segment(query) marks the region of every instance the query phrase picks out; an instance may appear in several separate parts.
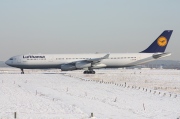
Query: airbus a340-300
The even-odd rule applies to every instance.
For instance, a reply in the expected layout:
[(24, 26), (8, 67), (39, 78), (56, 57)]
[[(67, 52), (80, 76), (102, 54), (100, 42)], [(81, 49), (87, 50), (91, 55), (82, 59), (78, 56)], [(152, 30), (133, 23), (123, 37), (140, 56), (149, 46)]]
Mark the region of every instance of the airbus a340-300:
[(20, 68), (22, 72), (20, 73), (24, 74), (23, 68), (24, 69), (46, 69), (55, 68), (60, 69), (63, 71), (67, 71), (78, 70), (83, 69), (84, 71), (85, 69), (84, 74), (95, 74), (95, 71), (92, 69), (109, 68), (116, 68), (133, 66), (142, 64), (148, 62), (153, 61), (157, 59), (171, 55), (171, 53), (166, 53), (165, 50), (170, 38), (173, 31), (174, 30), (165, 30), (148, 48), (138, 53), (112, 53), (82, 54), (31, 54), (14, 56), (5, 62), (8, 65), (13, 67)]

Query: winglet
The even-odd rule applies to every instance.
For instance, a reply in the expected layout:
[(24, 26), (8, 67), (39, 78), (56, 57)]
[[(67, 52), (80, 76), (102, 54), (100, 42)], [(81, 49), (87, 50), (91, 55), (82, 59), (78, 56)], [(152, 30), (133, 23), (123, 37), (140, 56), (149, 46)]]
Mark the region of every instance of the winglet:
[(102, 59), (106, 59), (109, 58), (109, 54), (107, 54), (103, 57), (102, 58)]

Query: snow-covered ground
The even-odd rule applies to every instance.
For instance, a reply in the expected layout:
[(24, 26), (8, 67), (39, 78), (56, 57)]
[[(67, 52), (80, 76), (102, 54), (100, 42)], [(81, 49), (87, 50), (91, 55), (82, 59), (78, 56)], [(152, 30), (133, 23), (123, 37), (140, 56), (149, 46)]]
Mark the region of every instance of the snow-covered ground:
[(180, 70), (173, 70), (151, 69), (146, 69), (142, 70), (136, 69), (121, 69), (119, 70), (97, 70), (98, 75), (85, 75), (80, 72), (81, 73), (68, 72), (71, 76), (75, 77), (79, 77), (92, 80), (92, 79), (98, 81), (112, 82), (120, 84), (125, 84), (131, 86), (143, 87), (148, 88), (162, 90), (171, 92), (178, 93), (180, 94)]
[(27, 70), (28, 73), (23, 75), (19, 74), (20, 70), (4, 70), (0, 70), (0, 119), (14, 119), (14, 112), (17, 112), (17, 119), (89, 119), (92, 112), (95, 119), (176, 119), (180, 117), (180, 95), (179, 91), (180, 83), (180, 70), (125, 70), (97, 70), (97, 74), (93, 75), (83, 75), (82, 71), (78, 71), (61, 73), (57, 70), (44, 71), (38, 70), (40, 71), (34, 70), (35, 71)]

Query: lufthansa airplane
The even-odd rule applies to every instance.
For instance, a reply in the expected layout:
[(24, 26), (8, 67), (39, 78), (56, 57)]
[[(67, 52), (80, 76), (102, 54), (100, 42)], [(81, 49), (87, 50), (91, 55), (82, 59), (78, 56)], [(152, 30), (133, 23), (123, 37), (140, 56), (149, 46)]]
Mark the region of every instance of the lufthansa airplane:
[(34, 54), (20, 55), (12, 57), (8, 60), (5, 63), (10, 66), (18, 68), (20, 68), (22, 72), (20, 73), (24, 74), (23, 68), (24, 69), (44, 69), (55, 68), (60, 69), (63, 71), (68, 71), (84, 69), (84, 74), (95, 74), (95, 71), (92, 69), (107, 68), (113, 68), (128, 67), (142, 64), (148, 62), (171, 55), (171, 53), (168, 53), (164, 52), (168, 43), (173, 30), (165, 30), (148, 48), (138, 53), (109, 53), (105, 54), (101, 53), (101, 54), (97, 53), (93, 54)]

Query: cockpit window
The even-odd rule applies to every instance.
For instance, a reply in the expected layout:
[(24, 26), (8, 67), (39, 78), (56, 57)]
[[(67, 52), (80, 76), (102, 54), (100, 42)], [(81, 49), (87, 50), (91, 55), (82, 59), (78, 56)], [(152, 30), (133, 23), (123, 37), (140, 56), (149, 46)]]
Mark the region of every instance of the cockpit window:
[(8, 59), (11, 60), (13, 60), (13, 58)]

